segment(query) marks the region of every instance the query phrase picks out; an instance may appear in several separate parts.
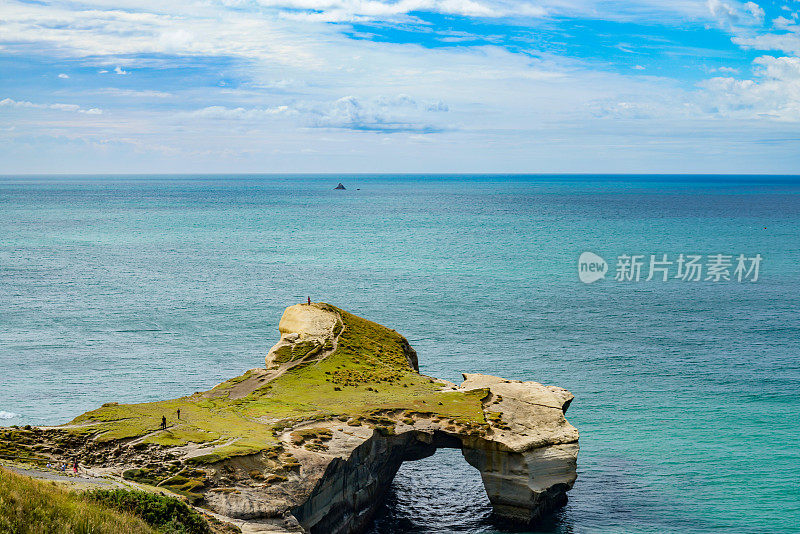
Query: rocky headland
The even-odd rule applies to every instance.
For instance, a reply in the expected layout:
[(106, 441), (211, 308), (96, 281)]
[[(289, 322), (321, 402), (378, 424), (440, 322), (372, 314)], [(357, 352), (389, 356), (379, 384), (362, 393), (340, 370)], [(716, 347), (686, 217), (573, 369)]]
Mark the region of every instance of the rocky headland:
[(30, 463), (79, 461), (92, 475), (115, 478), (144, 489), (171, 491), (241, 527), (243, 532), (348, 534), (366, 531), (401, 462), (428, 457), (441, 447), (461, 449), (466, 462), (479, 470), (495, 515), (514, 523), (529, 524), (565, 503), (576, 476), (578, 432), (564, 417), (573, 395), (562, 388), (468, 373), (460, 385), (419, 374), (416, 351), (395, 331), (324, 303), (294, 305), (286, 309), (279, 325), (280, 339), (267, 355), (264, 367), (251, 370), (208, 391), (173, 400), (131, 405), (108, 403), (60, 427), (0, 428), (0, 456)]

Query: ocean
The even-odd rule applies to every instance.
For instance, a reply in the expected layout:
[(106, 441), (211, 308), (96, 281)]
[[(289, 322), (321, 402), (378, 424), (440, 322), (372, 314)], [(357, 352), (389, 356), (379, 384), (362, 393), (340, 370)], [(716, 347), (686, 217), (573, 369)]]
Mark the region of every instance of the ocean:
[[(0, 424), (60, 424), (107, 401), (142, 402), (187, 395), (264, 364), (265, 352), (278, 339), (277, 324), (284, 307), (312, 297), (397, 329), (418, 350), (421, 372), (459, 383), (461, 372), (477, 372), (562, 386), (576, 395), (566, 417), (581, 431), (578, 479), (567, 506), (537, 528), (536, 533), (800, 532), (800, 177), (692, 176), (221, 175), (217, 176), (0, 176)], [(507, 532), (493, 521), (478, 473), (453, 449), (403, 465), (372, 533)], [(578, 257), (588, 250), (608, 262), (606, 277), (588, 285), (578, 279)], [(699, 256), (705, 268), (699, 280), (676, 278), (679, 257)], [(631, 257), (641, 262), (641, 277), (615, 280)], [(651, 256), (670, 262), (667, 282), (659, 271), (648, 281)], [(713, 257), (731, 264), (717, 281), (706, 279)], [(750, 271), (737, 270), (740, 254)], [(752, 266), (761, 257), (757, 281)], [(332, 190), (340, 180), (348, 190)]]

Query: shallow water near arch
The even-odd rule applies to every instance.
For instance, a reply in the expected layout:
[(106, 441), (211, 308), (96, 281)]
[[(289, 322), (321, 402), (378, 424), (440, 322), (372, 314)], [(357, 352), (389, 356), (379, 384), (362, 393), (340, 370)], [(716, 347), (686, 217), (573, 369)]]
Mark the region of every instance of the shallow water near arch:
[(404, 462), (394, 479), (392, 486), (369, 534), (408, 534), (413, 533), (442, 534), (450, 532), (491, 532), (491, 506), (485, 493), (479, 472), (468, 464), (458, 449), (440, 449), (432, 456), (416, 461)]

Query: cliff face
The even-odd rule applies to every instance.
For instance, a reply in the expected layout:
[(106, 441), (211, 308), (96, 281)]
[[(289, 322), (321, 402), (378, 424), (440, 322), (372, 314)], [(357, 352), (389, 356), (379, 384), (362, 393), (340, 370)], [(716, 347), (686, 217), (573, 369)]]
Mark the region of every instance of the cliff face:
[[(266, 368), (254, 369), (207, 392), (175, 400), (135, 405), (108, 404), (59, 428), (6, 431), (0, 434), (0, 445), (32, 458), (70, 458), (76, 455), (97, 474), (120, 476), (131, 482), (166, 488), (241, 524), (245, 532), (359, 533), (365, 530), (402, 462), (430, 456), (440, 447), (461, 448), (466, 461), (479, 470), (496, 515), (517, 523), (530, 523), (564, 503), (575, 478), (579, 433), (563, 417), (573, 395), (561, 388), (468, 373), (460, 386), (418, 374), (416, 353), (399, 333), (325, 304), (295, 305), (286, 310), (279, 325), (281, 339), (266, 355)], [(162, 416), (167, 417), (167, 429), (160, 429)]]

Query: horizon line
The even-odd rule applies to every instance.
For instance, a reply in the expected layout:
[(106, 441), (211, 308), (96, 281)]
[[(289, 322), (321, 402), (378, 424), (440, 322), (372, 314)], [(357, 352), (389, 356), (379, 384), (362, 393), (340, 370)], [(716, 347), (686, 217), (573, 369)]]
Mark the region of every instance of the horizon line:
[(15, 177), (105, 177), (168, 176), (205, 176), (214, 177), (237, 176), (448, 176), (572, 176), (623, 177), (646, 176), (683, 177), (786, 177), (800, 178), (800, 174), (774, 173), (744, 173), (704, 172), (667, 173), (657, 172), (483, 172), (310, 172), (222, 172), (137, 172), (129, 173), (105, 172), (83, 173), (43, 173), (39, 172), (11, 173), (0, 173), (0, 178)]

